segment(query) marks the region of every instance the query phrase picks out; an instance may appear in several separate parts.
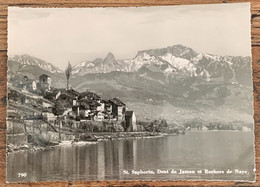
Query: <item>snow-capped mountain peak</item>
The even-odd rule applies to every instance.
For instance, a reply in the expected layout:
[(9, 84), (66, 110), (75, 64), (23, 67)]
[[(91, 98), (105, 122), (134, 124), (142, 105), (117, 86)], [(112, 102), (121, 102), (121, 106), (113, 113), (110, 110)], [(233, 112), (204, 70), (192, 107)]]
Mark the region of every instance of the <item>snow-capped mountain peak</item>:
[(160, 58), (168, 62), (174, 67), (177, 69), (191, 71), (189, 72), (194, 72), (196, 71), (196, 67), (188, 60), (183, 58), (173, 56), (171, 53), (168, 53), (162, 56), (160, 56)]
[(22, 54), (24, 55), (16, 55), (12, 57), (9, 57), (8, 60), (18, 62), (19, 64), (33, 66), (37, 66), (44, 70), (48, 71), (52, 73), (61, 73), (62, 71), (58, 68), (53, 65), (52, 64), (38, 58), (31, 56), (27, 54)]
[[(244, 81), (245, 74), (251, 74), (251, 57), (231, 56), (223, 56), (204, 53), (199, 53), (188, 47), (181, 45), (174, 45), (164, 48), (139, 51), (135, 57), (131, 59), (121, 60), (117, 60), (115, 56), (110, 52), (103, 58), (97, 58), (91, 61), (83, 61), (73, 67), (72, 72), (74, 77), (89, 74), (107, 73), (116, 71), (129, 72), (135, 72), (144, 74), (148, 76), (154, 73), (158, 75), (163, 75), (171, 79), (171, 77), (176, 78), (180, 77), (181, 78), (197, 77), (209, 81), (215, 80), (219, 81), (242, 82)], [(28, 55), (17, 55), (9, 58), (9, 61), (13, 61), (23, 65), (20, 67), (31, 66), (37, 66), (47, 71), (54, 73), (62, 72), (53, 65), (42, 60)]]
[(102, 73), (106, 73), (114, 71), (137, 72), (142, 68), (142, 72), (146, 71), (153, 72), (161, 72), (167, 76), (182, 77), (200, 77), (208, 81), (215, 79), (220, 80), (230, 81), (234, 81), (237, 79), (241, 79), (242, 76), (240, 75), (244, 68), (249, 69), (247, 68), (251, 63), (251, 58), (246, 57), (242, 57), (222, 56), (204, 53), (199, 53), (188, 47), (178, 44), (179, 45), (174, 45), (164, 48), (143, 50), (138, 52), (136, 56), (132, 59), (122, 60), (117, 60), (112, 53), (108, 53), (106, 57), (103, 59), (85, 62), (73, 67), (73, 73), (81, 75), (87, 74)]

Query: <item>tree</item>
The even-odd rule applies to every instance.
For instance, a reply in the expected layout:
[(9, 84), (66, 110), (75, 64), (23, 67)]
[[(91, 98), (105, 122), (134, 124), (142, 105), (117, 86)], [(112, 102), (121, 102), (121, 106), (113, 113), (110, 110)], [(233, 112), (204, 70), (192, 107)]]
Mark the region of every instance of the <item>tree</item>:
[(53, 108), (52, 109), (53, 114), (57, 116), (62, 115), (63, 114), (65, 110), (63, 106), (60, 102), (56, 102)]
[(70, 128), (70, 132), (72, 132), (73, 123), (70, 119), (68, 122), (68, 124)]
[(63, 114), (65, 110), (63, 106), (60, 102), (56, 102), (53, 108), (52, 109), (53, 114), (57, 116), (57, 121), (59, 125), (59, 140), (61, 140), (60, 129), (60, 123), (59, 116)]
[(67, 80), (67, 91), (69, 88), (69, 80), (71, 76), (72, 72), (72, 68), (70, 62), (68, 62), (68, 65), (65, 71), (66, 76)]

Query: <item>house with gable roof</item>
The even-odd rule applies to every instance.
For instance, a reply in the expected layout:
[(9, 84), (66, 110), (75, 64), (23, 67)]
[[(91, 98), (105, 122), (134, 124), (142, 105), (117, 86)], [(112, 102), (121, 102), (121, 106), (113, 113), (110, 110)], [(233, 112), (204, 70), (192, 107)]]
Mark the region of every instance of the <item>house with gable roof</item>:
[(108, 101), (111, 103), (112, 107), (112, 114), (114, 118), (116, 118), (117, 121), (124, 121), (125, 115), (126, 107), (125, 103), (124, 103), (120, 100), (118, 98), (114, 98)]

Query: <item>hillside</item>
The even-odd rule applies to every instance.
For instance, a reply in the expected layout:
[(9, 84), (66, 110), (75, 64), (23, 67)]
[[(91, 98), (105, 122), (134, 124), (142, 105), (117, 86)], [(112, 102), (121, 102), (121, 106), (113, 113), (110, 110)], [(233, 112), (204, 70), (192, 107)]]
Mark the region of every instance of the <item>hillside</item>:
[[(180, 113), (184, 112), (182, 117), (189, 118), (202, 114), (209, 118), (211, 118), (205, 114), (210, 111), (214, 113), (217, 109), (223, 118), (227, 111), (234, 112), (229, 116), (225, 116), (230, 120), (239, 117), (244, 120), (246, 115), (248, 117), (252, 115), (252, 93), (250, 87), (247, 87), (236, 84), (207, 81), (197, 78), (191, 78), (176, 82), (159, 81), (156, 79), (149, 79), (139, 76), (138, 71), (137, 73), (129, 72), (110, 72), (112, 73), (100, 74), (90, 74), (75, 78), (70, 81), (74, 88), (80, 91), (91, 90), (99, 94), (105, 98), (118, 97), (127, 103), (128, 108), (137, 111), (137, 115), (142, 119), (155, 117), (157, 118), (161, 117), (166, 118), (169, 120), (177, 120), (176, 117), (177, 111)], [(218, 116), (214, 116), (215, 119)], [(190, 116), (185, 116), (187, 114)]]

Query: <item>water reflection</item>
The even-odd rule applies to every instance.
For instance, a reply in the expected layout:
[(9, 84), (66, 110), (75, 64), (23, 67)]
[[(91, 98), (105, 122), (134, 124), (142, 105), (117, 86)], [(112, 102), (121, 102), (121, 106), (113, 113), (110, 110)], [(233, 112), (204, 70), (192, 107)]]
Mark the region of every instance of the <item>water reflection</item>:
[[(46, 150), (38, 152), (21, 152), (9, 155), (7, 159), (7, 180), (11, 182), (18, 181), (41, 181), (74, 180), (95, 180), (130, 179), (134, 180), (141, 179), (151, 180), (156, 179), (172, 180), (181, 179), (240, 179), (254, 179), (253, 168), (254, 155), (253, 153), (253, 133), (237, 132), (208, 132), (206, 133), (192, 133), (185, 136), (166, 136), (161, 138), (139, 139), (120, 140), (100, 142), (96, 144), (92, 144), (81, 146), (69, 145), (71, 146), (58, 146), (51, 150)], [(133, 170), (151, 170), (155, 171), (158, 169), (166, 170), (177, 169), (234, 169), (236, 168), (251, 171), (248, 175), (241, 176), (237, 175), (162, 175), (127, 175), (123, 174), (123, 170), (127, 170), (131, 172)], [(28, 174), (26, 178), (19, 178), (17, 174), (25, 172)]]

